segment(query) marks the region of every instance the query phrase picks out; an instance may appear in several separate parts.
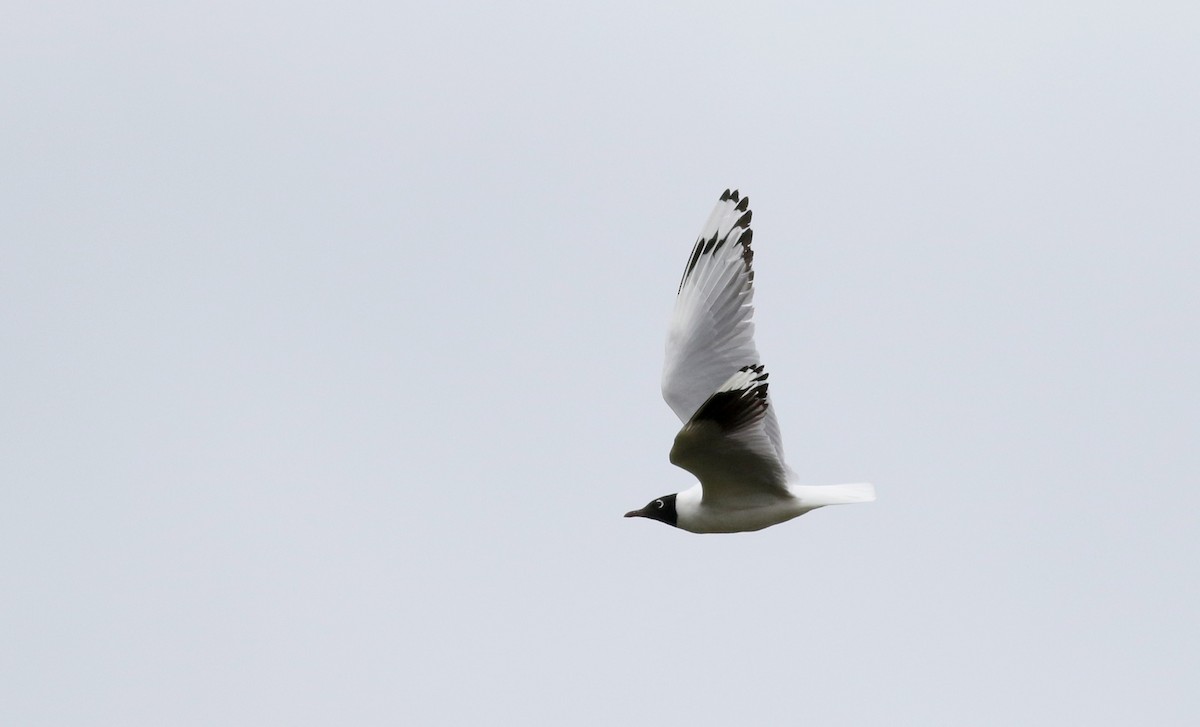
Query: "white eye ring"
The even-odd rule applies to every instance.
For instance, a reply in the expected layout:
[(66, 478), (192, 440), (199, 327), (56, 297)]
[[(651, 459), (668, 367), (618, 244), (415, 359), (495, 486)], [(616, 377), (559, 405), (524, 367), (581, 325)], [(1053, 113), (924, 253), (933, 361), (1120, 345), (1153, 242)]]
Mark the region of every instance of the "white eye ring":
[(658, 499), (657, 501), (656, 499), (656, 504), (659, 509), (661, 509), (664, 507), (664, 503), (662, 499)]

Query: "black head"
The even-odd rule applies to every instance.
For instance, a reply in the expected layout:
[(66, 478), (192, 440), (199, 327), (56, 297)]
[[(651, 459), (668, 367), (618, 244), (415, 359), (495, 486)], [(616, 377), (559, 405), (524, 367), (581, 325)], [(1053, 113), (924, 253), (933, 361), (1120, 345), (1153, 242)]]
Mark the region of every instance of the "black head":
[(659, 521), (673, 526), (677, 526), (676, 494), (671, 494), (659, 498), (651, 502), (643, 508), (626, 513), (624, 517), (643, 517)]

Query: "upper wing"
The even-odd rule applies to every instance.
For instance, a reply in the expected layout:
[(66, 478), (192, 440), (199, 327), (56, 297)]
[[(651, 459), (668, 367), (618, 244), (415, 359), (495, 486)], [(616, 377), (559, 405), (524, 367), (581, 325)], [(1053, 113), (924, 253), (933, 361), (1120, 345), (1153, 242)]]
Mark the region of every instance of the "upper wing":
[[(695, 244), (682, 279), (668, 333), (662, 388), (665, 400), (682, 421), (688, 422), (696, 411), (740, 368), (760, 363), (753, 336), (753, 288), (751, 211), (748, 197), (741, 197), (737, 191), (725, 190)], [(762, 425), (782, 464), (783, 454), (780, 432), (772, 407), (767, 407)]]
[(742, 367), (708, 398), (679, 432), (671, 452), (671, 462), (695, 474), (700, 479), (705, 501), (734, 497), (743, 500), (765, 494), (777, 496), (786, 494), (787, 471), (764, 427), (770, 408), (767, 398), (767, 376), (762, 365)]

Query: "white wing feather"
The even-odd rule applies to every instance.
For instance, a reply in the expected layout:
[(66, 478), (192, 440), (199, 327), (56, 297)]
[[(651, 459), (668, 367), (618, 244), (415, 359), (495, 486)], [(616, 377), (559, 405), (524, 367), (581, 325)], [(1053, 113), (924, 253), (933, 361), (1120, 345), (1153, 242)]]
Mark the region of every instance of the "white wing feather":
[[(753, 306), (753, 277), (749, 198), (727, 189), (714, 208), (695, 245), (682, 279), (669, 328), (662, 384), (663, 398), (684, 423), (741, 368), (761, 363), (754, 341)], [(773, 407), (768, 405), (762, 424), (763, 430), (773, 447), (780, 466), (784, 467), (781, 437)]]

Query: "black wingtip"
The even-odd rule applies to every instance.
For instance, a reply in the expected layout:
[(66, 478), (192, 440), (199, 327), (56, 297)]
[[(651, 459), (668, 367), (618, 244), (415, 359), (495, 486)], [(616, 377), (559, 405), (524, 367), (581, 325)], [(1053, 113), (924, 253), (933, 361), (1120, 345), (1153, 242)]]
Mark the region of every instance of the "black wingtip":
[(735, 430), (753, 423), (764, 415), (768, 406), (767, 399), (769, 384), (766, 380), (768, 376), (762, 364), (740, 368), (740, 372), (752, 372), (759, 375), (752, 377), (744, 387), (717, 392), (710, 396), (691, 418), (692, 423), (707, 421), (713, 422), (726, 431)]
[(761, 381), (765, 381), (770, 374), (764, 371), (765, 366), (761, 364), (753, 365), (743, 367), (738, 371), (745, 372), (749, 372), (751, 371), (759, 375), (751, 379), (756, 382)]
[[(730, 238), (734, 237), (743, 248), (741, 255), (748, 275), (748, 282), (753, 283), (754, 273), (751, 267), (753, 256), (750, 246), (753, 231), (750, 227), (752, 220), (752, 211), (748, 209), (748, 197), (740, 197), (738, 190), (726, 189), (720, 197), (721, 202), (732, 201), (737, 203), (734, 209), (742, 213), (726, 233), (724, 237), (719, 237), (720, 224), (709, 239), (702, 237), (697, 239), (676, 292), (681, 292), (688, 279), (698, 264), (702, 256), (718, 252)], [(734, 232), (740, 230), (740, 234), (734, 236)]]
[(751, 244), (753, 237), (753, 229), (746, 229), (737, 242), (743, 246), (742, 257), (746, 270), (753, 281), (753, 276), (754, 272), (752, 266), (754, 254)]

